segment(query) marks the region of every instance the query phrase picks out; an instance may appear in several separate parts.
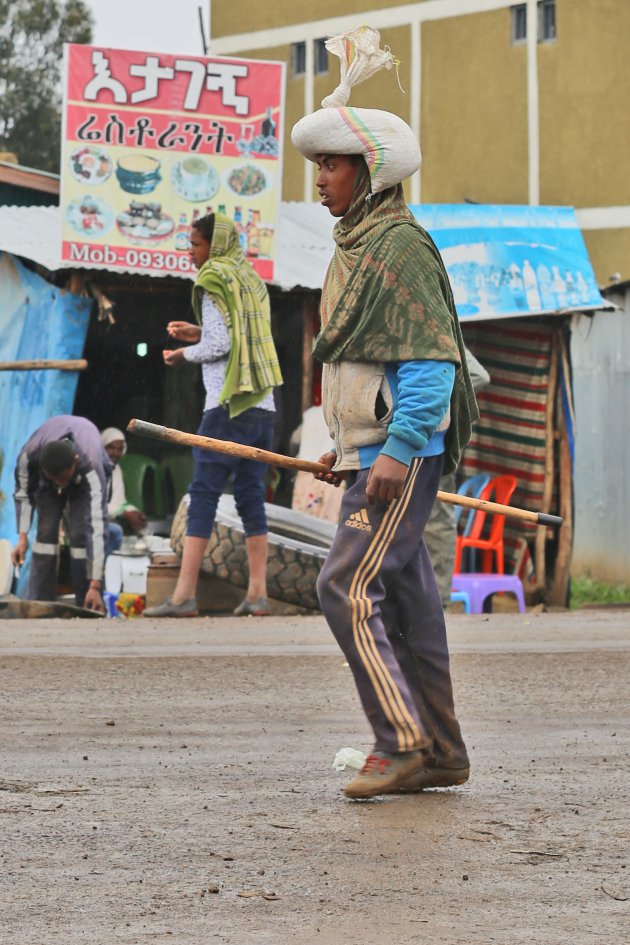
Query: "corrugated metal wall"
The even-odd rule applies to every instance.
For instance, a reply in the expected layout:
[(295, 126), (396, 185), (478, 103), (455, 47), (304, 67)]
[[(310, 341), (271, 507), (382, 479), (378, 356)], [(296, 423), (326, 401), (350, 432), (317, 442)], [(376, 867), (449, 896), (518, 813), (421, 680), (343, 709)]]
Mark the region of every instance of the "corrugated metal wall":
[(571, 343), (576, 417), (575, 486), (575, 535), (572, 573), (612, 582), (630, 582), (630, 286), (625, 292), (609, 298), (623, 307), (619, 311), (598, 313), (593, 317), (577, 314), (573, 319)]

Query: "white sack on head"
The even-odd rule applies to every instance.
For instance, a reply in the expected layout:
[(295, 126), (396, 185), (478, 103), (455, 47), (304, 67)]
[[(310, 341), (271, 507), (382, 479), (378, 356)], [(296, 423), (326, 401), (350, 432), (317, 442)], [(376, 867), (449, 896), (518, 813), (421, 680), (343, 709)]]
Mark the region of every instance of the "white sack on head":
[(345, 107), (325, 108), (304, 117), (293, 127), (291, 135), (293, 144), (307, 159), (316, 162), (318, 154), (360, 154), (364, 156), (370, 175), (372, 193), (378, 193), (403, 181), (419, 168), (421, 160), (419, 144), (409, 125), (396, 115), (382, 110)]
[(333, 93), (322, 100), (321, 104), (323, 108), (343, 106), (347, 103), (352, 87), (364, 81), (382, 68), (391, 69), (393, 65), (397, 64), (388, 47), (380, 50), (380, 34), (378, 30), (366, 26), (362, 26), (354, 30), (326, 39), (325, 45), (327, 50), (340, 59), (340, 83)]
[(421, 161), (419, 144), (409, 125), (396, 115), (389, 112), (375, 109), (353, 108), (346, 105), (352, 87), (366, 79), (382, 68), (390, 69), (398, 64), (388, 49), (380, 50), (380, 32), (369, 27), (362, 26), (352, 31), (334, 36), (326, 41), (327, 49), (339, 57), (341, 64), (341, 81), (336, 90), (322, 101), (322, 109), (301, 119), (293, 128), (291, 136), (293, 144), (308, 159), (316, 163), (318, 155), (325, 154), (363, 155), (370, 174), (372, 193), (378, 193), (399, 183), (417, 171)]

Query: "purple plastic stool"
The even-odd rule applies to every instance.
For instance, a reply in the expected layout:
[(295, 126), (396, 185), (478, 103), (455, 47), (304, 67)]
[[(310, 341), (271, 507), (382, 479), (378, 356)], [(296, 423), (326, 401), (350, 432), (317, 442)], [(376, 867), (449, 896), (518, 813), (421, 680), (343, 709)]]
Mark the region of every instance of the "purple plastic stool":
[(524, 613), (526, 609), (522, 583), (519, 577), (515, 575), (511, 575), (487, 573), (462, 573), (453, 575), (452, 588), (454, 592), (463, 592), (469, 595), (471, 613), (484, 613), (484, 603), (488, 596), (500, 592), (510, 592), (516, 596), (520, 613)]
[(468, 614), (471, 613), (471, 606), (469, 596), (467, 592), (463, 591), (457, 591), (452, 588), (451, 595), (451, 603), (459, 602), (463, 603), (464, 608), (464, 612)]

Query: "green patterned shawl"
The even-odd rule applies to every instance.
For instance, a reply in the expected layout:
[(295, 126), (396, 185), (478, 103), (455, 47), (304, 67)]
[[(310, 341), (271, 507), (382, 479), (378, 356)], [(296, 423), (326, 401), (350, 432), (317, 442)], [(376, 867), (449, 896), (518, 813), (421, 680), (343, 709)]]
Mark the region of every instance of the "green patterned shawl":
[(369, 190), (369, 177), (363, 172), (358, 178), (351, 206), (345, 216), (338, 221), (333, 231), (336, 249), (325, 279), (322, 295), (322, 330), (315, 342), (313, 353), (320, 361), (331, 362), (341, 359), (353, 361), (384, 362), (419, 360), (451, 361), (457, 368), (451, 403), (451, 424), (446, 436), (444, 472), (452, 471), (458, 465), (461, 452), (470, 439), (472, 424), (479, 416), (467, 368), (462, 335), (447, 274), (438, 250), (428, 234), (418, 225), (406, 205), (400, 184), (366, 200)]
[(261, 402), (272, 388), (282, 383), (282, 377), (272, 336), (269, 300), (266, 286), (245, 258), (240, 247), (238, 232), (231, 219), (216, 213), (209, 258), (199, 270), (192, 294), (192, 305), (197, 321), (201, 325), (203, 292), (210, 294), (223, 316), (232, 339), (226, 372), (225, 384), (220, 396), (220, 402), (228, 406), (230, 415), (234, 417)]

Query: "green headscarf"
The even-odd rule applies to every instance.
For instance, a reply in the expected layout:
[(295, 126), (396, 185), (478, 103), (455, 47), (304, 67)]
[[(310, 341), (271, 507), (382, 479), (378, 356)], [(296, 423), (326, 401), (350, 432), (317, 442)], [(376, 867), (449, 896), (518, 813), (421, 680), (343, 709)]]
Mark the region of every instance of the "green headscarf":
[(209, 257), (199, 270), (192, 294), (192, 305), (197, 321), (201, 325), (203, 292), (207, 292), (220, 310), (230, 334), (231, 344), (224, 386), (219, 401), (228, 406), (231, 418), (260, 403), (272, 389), (282, 383), (282, 377), (272, 336), (269, 297), (265, 284), (244, 257), (235, 223), (225, 216), (216, 212)]
[(400, 184), (370, 197), (368, 170), (362, 170), (358, 177), (349, 211), (336, 224), (333, 233), (336, 249), (325, 279), (322, 295), (322, 330), (315, 342), (313, 353), (320, 361), (331, 362), (341, 359), (353, 361), (384, 362), (419, 360), (451, 361), (457, 368), (451, 402), (451, 423), (446, 435), (444, 472), (457, 468), (462, 450), (469, 441), (473, 422), (478, 418), (478, 411), (466, 364), (464, 344), (448, 277), (439, 252), (428, 234), (417, 223), (406, 205)]

